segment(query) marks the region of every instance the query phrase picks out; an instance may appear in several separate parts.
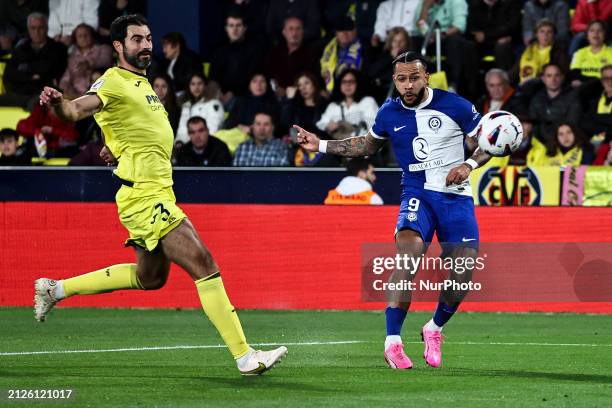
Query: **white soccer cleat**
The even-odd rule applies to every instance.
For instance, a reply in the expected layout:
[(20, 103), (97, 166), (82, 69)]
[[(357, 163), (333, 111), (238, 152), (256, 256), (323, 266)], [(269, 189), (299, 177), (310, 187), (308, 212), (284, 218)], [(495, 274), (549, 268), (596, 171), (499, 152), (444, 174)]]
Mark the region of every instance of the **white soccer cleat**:
[(34, 290), (35, 288), (34, 305), (34, 309), (35, 319), (40, 322), (44, 322), (48, 314), (58, 301), (55, 297), (55, 293), (57, 282), (54, 280), (46, 278), (40, 278), (35, 281)]
[(259, 375), (273, 368), (275, 364), (279, 363), (283, 357), (287, 354), (288, 350), (284, 345), (276, 349), (268, 351), (255, 350), (251, 348), (249, 352), (250, 354), (247, 360), (243, 365), (238, 367), (241, 374), (245, 376)]

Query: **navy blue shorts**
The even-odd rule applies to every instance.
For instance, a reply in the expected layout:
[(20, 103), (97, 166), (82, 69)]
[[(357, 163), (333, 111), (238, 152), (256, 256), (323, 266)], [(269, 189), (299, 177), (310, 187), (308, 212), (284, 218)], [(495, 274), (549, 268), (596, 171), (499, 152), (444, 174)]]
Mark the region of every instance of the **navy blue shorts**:
[(475, 215), (473, 197), (406, 187), (402, 193), (401, 202), (396, 228), (396, 233), (408, 229), (418, 232), (426, 243), (431, 243), (435, 231), (440, 243), (451, 243), (478, 249), (479, 243), (479, 233)]

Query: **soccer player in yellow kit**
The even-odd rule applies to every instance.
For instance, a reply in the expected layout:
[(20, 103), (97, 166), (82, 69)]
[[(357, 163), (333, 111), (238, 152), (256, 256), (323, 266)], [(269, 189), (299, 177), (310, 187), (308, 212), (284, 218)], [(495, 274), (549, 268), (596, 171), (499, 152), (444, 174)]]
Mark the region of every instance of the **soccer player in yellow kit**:
[(189, 220), (175, 202), (172, 177), (171, 156), (173, 144), (173, 133), (164, 108), (144, 75), (152, 57), (152, 38), (146, 19), (138, 14), (118, 17), (111, 25), (111, 39), (119, 60), (118, 66), (107, 70), (91, 87), (87, 94), (72, 101), (65, 100), (61, 93), (53, 88), (45, 87), (40, 96), (40, 104), (50, 106), (63, 120), (76, 121), (93, 115), (103, 132), (106, 144), (100, 155), (109, 163), (118, 163), (113, 175), (123, 184), (115, 196), (121, 222), (130, 234), (126, 244), (136, 247), (137, 263), (113, 265), (90, 273), (59, 281), (41, 277), (35, 283), (35, 318), (43, 322), (49, 312), (58, 301), (70, 296), (103, 293), (121, 289), (153, 290), (161, 288), (167, 280), (171, 261), (180, 266), (194, 279), (204, 311), (218, 331), (235, 359), (240, 373), (244, 375), (258, 375), (269, 369), (288, 352), (285, 346), (269, 351), (254, 350), (248, 345), (238, 317), (227, 296), (217, 265)]

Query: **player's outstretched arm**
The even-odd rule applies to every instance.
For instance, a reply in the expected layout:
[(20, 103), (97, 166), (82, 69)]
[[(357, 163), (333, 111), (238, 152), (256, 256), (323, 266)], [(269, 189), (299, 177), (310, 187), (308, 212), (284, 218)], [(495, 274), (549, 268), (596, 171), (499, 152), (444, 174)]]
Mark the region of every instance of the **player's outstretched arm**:
[(50, 87), (45, 87), (40, 95), (39, 100), (40, 105), (49, 107), (54, 110), (55, 114), (63, 120), (70, 122), (75, 122), (90, 116), (98, 112), (102, 107), (102, 101), (95, 95), (84, 95), (72, 101), (64, 99), (62, 93), (55, 89)]
[(470, 158), (463, 163), (458, 166), (451, 169), (448, 174), (446, 180), (446, 185), (449, 186), (453, 184), (460, 184), (466, 180), (472, 170), (485, 164), (493, 157), (479, 148), (477, 148), (474, 152)]
[(300, 144), (306, 151), (315, 152), (321, 151), (325, 153), (333, 154), (345, 157), (360, 157), (374, 154), (383, 146), (384, 140), (375, 138), (370, 134), (338, 140), (328, 141), (324, 141), (325, 145), (325, 149), (320, 148), (321, 141), (315, 134), (311, 133), (296, 125), (292, 126), (298, 131), (297, 139)]

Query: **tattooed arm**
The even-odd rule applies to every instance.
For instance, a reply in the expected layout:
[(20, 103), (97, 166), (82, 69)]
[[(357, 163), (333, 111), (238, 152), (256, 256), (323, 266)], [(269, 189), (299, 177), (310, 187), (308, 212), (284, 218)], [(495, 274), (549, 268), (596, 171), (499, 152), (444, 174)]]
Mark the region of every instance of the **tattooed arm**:
[[(325, 153), (333, 154), (345, 157), (358, 157), (371, 155), (375, 153), (381, 148), (385, 141), (381, 139), (374, 138), (369, 132), (367, 135), (348, 138), (341, 140), (324, 141), (327, 145)], [(315, 152), (320, 151), (320, 140), (315, 134), (311, 133), (296, 125), (293, 126), (298, 132), (298, 142), (306, 151)]]
[(39, 101), (40, 105), (45, 105), (51, 108), (60, 119), (69, 122), (75, 122), (90, 116), (100, 111), (102, 107), (102, 103), (99, 97), (95, 95), (85, 95), (71, 101), (64, 99), (62, 93), (50, 87), (45, 87), (40, 95)]

